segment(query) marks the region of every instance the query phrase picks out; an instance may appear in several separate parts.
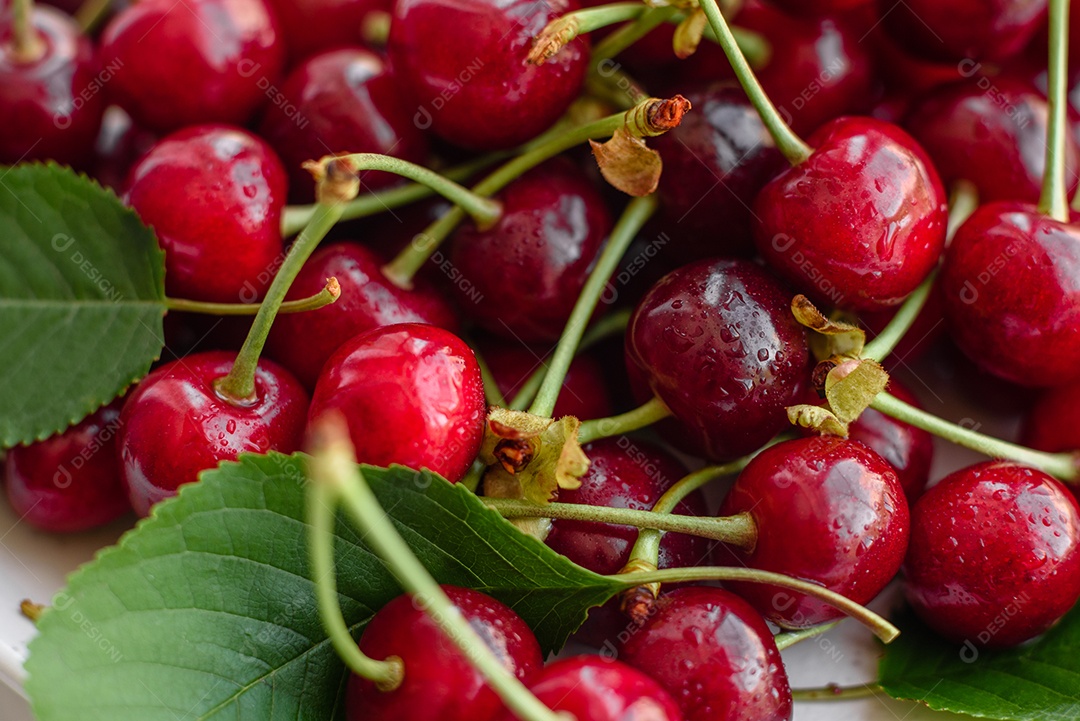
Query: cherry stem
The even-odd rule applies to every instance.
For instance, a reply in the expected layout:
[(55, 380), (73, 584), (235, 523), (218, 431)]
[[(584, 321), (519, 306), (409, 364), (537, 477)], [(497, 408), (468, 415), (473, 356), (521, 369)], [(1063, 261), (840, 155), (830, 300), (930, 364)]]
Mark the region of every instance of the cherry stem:
[(402, 587), (470, 661), (511, 712), (523, 721), (565, 721), (565, 717), (556, 714), (539, 701), (501, 661), (462, 615), (410, 548), (387, 515), (355, 462), (355, 454), (344, 420), (339, 416), (331, 416), (318, 422), (313, 430), (313, 455), (308, 467), (313, 486), (321, 486), (330, 499), (343, 505), (373, 551), (380, 556)]
[(982, 434), (962, 427), (914, 407), (886, 393), (880, 393), (870, 406), (886, 415), (941, 437), (955, 444), (995, 458), (1010, 460), (1039, 469), (1065, 482), (1075, 482), (1080, 479), (1080, 455), (1071, 453), (1050, 453), (1039, 451)]
[(625, 252), (640, 230), (657, 209), (657, 201), (652, 195), (631, 200), (618, 220), (585, 283), (554, 351), (543, 381), (529, 409), (532, 414), (545, 417), (551, 416), (567, 372), (590, 320), (602, 294)]
[(36, 28), (33, 24), (33, 0), (12, 0), (12, 38), (10, 55), (16, 63), (32, 63), (41, 59), (47, 51), (47, 45)]
[(820, 585), (771, 572), (754, 569), (730, 567), (704, 566), (700, 567), (676, 568), (651, 571), (615, 574), (605, 577), (617, 581), (628, 590), (652, 583), (674, 583), (704, 581), (732, 581), (762, 583), (781, 587), (816, 598), (830, 605), (866, 626), (885, 643), (889, 643), (900, 634), (899, 629), (879, 615), (843, 596)]
[(106, 16), (106, 14), (112, 4), (112, 0), (84, 0), (73, 16), (82, 31), (88, 34), (94, 30)]
[(578, 438), (581, 443), (586, 443), (613, 436), (627, 433), (644, 428), (672, 415), (666, 405), (658, 398), (654, 397), (639, 407), (625, 413), (605, 418), (584, 421), (579, 428)]
[(762, 120), (780, 151), (792, 165), (797, 165), (805, 161), (813, 150), (785, 123), (775, 106), (765, 93), (740, 49), (732, 32), (720, 11), (715, 0), (701, 0), (700, 5), (706, 16), (719, 44), (727, 57), (737, 78)]
[(48, 607), (43, 604), (37, 603), (29, 599), (23, 599), (20, 603), (20, 612), (29, 620), (36, 624), (39, 620), (42, 614)]
[[(239, 304), (215, 303), (182, 299), (166, 298), (165, 303), (168, 310), (223, 316), (241, 316), (256, 315), (262, 304)], [(341, 293), (340, 285), (335, 277), (330, 277), (321, 292), (303, 299), (283, 302), (278, 310), (279, 314), (295, 313), (316, 310), (337, 301)]]
[(830, 684), (824, 687), (812, 689), (791, 689), (792, 700), (807, 701), (834, 701), (864, 699), (883, 693), (882, 687), (877, 684), (867, 684), (860, 686), (843, 687), (835, 684)]
[(1065, 180), (1066, 111), (1068, 102), (1066, 81), (1068, 48), (1067, 43), (1069, 0), (1050, 0), (1049, 23), (1048, 97), (1049, 111), (1045, 167), (1042, 190), (1038, 205), (1039, 211), (1048, 215), (1060, 222), (1069, 222), (1069, 210)]
[(831, 630), (839, 625), (840, 620), (832, 622), (818, 625), (810, 628), (785, 632), (775, 635), (774, 641), (780, 651), (798, 643), (821, 635)]
[(632, 22), (608, 35), (605, 39), (596, 45), (591, 54), (591, 60), (594, 71), (604, 72), (607, 66), (615, 67), (612, 59), (631, 46), (657, 27), (665, 23), (678, 12), (678, 8), (674, 6), (665, 7), (649, 7)]
[(591, 7), (567, 13), (551, 21), (534, 39), (533, 47), (527, 58), (529, 62), (539, 65), (553, 57), (564, 47), (578, 36), (618, 23), (634, 20), (650, 9), (641, 2), (622, 2)]

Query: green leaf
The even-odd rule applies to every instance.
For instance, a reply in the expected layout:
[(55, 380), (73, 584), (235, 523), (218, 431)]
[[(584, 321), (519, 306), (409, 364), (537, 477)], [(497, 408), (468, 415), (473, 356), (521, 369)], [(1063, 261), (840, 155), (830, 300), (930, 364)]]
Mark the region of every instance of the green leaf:
[(163, 347), (164, 287), (164, 256), (153, 233), (115, 195), (88, 179), (58, 166), (33, 164), (0, 170), (0, 380), (0, 447), (31, 442), (60, 431), (112, 399), (146, 374)]
[[(341, 695), (347, 675), (321, 628), (307, 565), (303, 456), (248, 456), (203, 474), (201, 482), (187, 487), (90, 564), (76, 572), (39, 621), (39, 634), (30, 645), (27, 688), (38, 721), (161, 721), (223, 719), (239, 721), (298, 720), (325, 721), (342, 717)], [(418, 556), (440, 582), (477, 588), (512, 606), (533, 628), (546, 652), (558, 647), (584, 619), (587, 608), (602, 602), (619, 590), (617, 583), (581, 569), (534, 539), (519, 532), (467, 490), (430, 474), (397, 467), (389, 470), (365, 468), (365, 475), (379, 500)], [(350, 527), (341, 523), (335, 536), (340, 601), (346, 619), (357, 638), (375, 611), (402, 592), (385, 567)]]
[(880, 682), (885, 691), (894, 698), (918, 700), (937, 710), (951, 711), (986, 718), (1020, 721), (1074, 721), (1080, 717), (1080, 608), (1069, 613), (1057, 626), (1034, 643), (1015, 649), (992, 651), (977, 648), (971, 644), (959, 645), (943, 641), (910, 613), (895, 621), (903, 631), (897, 640), (887, 646), (880, 665)]

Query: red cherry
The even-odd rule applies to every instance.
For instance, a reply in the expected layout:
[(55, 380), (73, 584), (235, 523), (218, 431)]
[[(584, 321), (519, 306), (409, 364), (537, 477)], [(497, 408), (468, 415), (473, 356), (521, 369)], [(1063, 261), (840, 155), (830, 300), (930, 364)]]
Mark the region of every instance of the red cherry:
[(461, 479), (479, 452), (487, 412), (481, 376), (473, 351), (453, 333), (434, 326), (411, 323), (380, 327), (357, 336), (340, 347), (326, 363), (313, 394), (309, 418), (315, 419), (331, 411), (340, 412), (348, 423), (359, 462), (380, 466), (399, 464), (415, 469), (427, 468), (454, 483)]
[(837, 119), (822, 127), (808, 139), (814, 150), (806, 160), (784, 171), (764, 187), (755, 200), (755, 242), (769, 264), (819, 303), (855, 310), (876, 310), (901, 303), (935, 267), (944, 246), (947, 217), (946, 196), (933, 165), (915, 141), (898, 127), (878, 120), (854, 117)]
[(1065, 487), (1047, 474), (1009, 462), (989, 461), (957, 471), (926, 492), (913, 508), (911, 541), (904, 567), (907, 597), (918, 615), (941, 635), (969, 646), (1006, 647), (1019, 644), (1047, 630), (1076, 603), (1080, 595), (1080, 507)]
[(1022, 425), (1020, 441), (1025, 446), (1048, 452), (1065, 452), (1080, 451), (1080, 384), (1075, 383), (1067, 386), (1053, 388), (1042, 393), (1026, 414)]
[(817, 15), (827, 15), (852, 11), (858, 9), (863, 9), (873, 5), (874, 0), (771, 0), (772, 3), (787, 12), (794, 14)]
[(307, 394), (297, 380), (276, 364), (261, 359), (255, 374), (256, 400), (249, 405), (239, 405), (224, 399), (214, 388), (214, 382), (228, 374), (236, 357), (235, 353), (214, 351), (193, 354), (159, 367), (142, 380), (125, 403), (121, 417), (122, 428), (117, 440), (121, 476), (135, 511), (145, 517), (154, 503), (174, 495), (180, 485), (196, 481), (199, 472), (216, 467), (220, 461), (235, 460), (240, 453), (293, 452), (300, 448), (308, 402)]
[(655, 613), (623, 643), (619, 658), (655, 679), (675, 698), (687, 721), (790, 721), (793, 712), (791, 692), (784, 666), (770, 630), (760, 615), (742, 599), (723, 589), (699, 586), (679, 589), (658, 599)]
[(544, 65), (527, 64), (526, 58), (535, 37), (551, 20), (578, 8), (577, 0), (555, 0), (543, 3), (515, 0), (497, 3), (492, 0), (401, 0), (395, 6), (387, 50), (396, 72), (400, 74), (418, 105), (414, 118), (419, 128), (429, 128), (445, 139), (460, 146), (480, 150), (504, 149), (520, 144), (548, 128), (578, 95), (589, 64), (587, 39), (577, 38)]
[(171, 296), (218, 302), (253, 302), (259, 299), (274, 276), (282, 251), (280, 220), (286, 197), (286, 179), (280, 162), (266, 143), (240, 128), (213, 125), (188, 128), (163, 138), (132, 168), (128, 181), (127, 202), (138, 212), (143, 221), (155, 229), (166, 255), (166, 289)]
[(785, 408), (800, 399), (809, 381), (808, 350), (804, 329), (796, 322), (790, 311), (790, 293), (774, 278), (747, 260), (703, 260), (673, 271), (650, 289), (634, 311), (626, 335), (626, 365), (638, 388), (651, 390), (671, 409), (677, 423), (665, 422), (667, 438), (681, 447), (720, 461), (733, 459), (758, 448), (788, 424)]
[(81, 422), (54, 436), (27, 446), (16, 446), (7, 452), (5, 467), (6, 492), (12, 508), (21, 520), (46, 531), (66, 533), (87, 530), (107, 523), (130, 511), (130, 505), (118, 473), (115, 438), (119, 430), (120, 402), (116, 401), (88, 416)]
[(0, 135), (0, 164), (12, 164), (22, 161), (51, 159), (64, 164), (82, 165), (89, 161), (105, 107), (104, 98), (100, 91), (103, 76), (111, 71), (109, 67), (101, 68), (95, 58), (92, 44), (71, 17), (55, 9), (38, 5), (32, 11), (31, 24), (43, 46), (43, 54), (35, 60), (21, 61), (12, 48), (12, 30), (9, 22), (0, 27), (0, 113), (5, 127)]
[(1080, 226), (1055, 221), (1028, 204), (999, 202), (981, 206), (959, 229), (945, 257), (941, 278), (946, 314), (955, 342), (977, 365), (997, 376), (1025, 386), (1058, 386), (1080, 379), (1080, 318)]
[(284, 60), (284, 49), (277, 20), (263, 0), (186, 0), (181, 9), (171, 0), (143, 0), (119, 12), (106, 27), (101, 38), (102, 64), (115, 69), (115, 75), (105, 86), (111, 100), (125, 109), (142, 128), (165, 132), (201, 123), (216, 122), (244, 124), (267, 99), (269, 89), (278, 83)]
[[(859, 442), (824, 436), (786, 441), (761, 452), (740, 475), (718, 512), (722, 517), (748, 511), (755, 520), (759, 537), (752, 551), (728, 547), (733, 557), (742, 565), (816, 582), (862, 605), (874, 598), (899, 570), (908, 541), (910, 511), (895, 472), (883, 458)], [(727, 584), (768, 619), (786, 627), (802, 628), (837, 619), (842, 612), (812, 597), (768, 585), (742, 582)]]
[[(424, 610), (422, 600), (403, 595), (387, 603), (369, 622), (359, 642), (360, 650), (371, 658), (380, 659), (396, 656), (402, 660), (404, 669), (403, 683), (392, 692), (379, 691), (373, 683), (354, 675), (349, 678), (346, 700), (346, 718), (350, 721), (480, 721), (490, 720), (502, 704), (481, 675)], [(451, 586), (441, 587), (468, 622), (507, 669), (521, 679), (541, 668), (543, 660), (538, 642), (526, 623), (507, 606), (477, 591)]]
[(135, 163), (150, 150), (159, 139), (156, 135), (135, 125), (128, 114), (117, 106), (113, 105), (106, 109), (101, 128), (95, 147), (95, 156), (90, 175), (103, 186), (111, 188), (119, 195), (123, 196), (127, 190), (127, 180)]
[(269, 0), (279, 20), (290, 66), (295, 65), (305, 58), (331, 48), (342, 46), (355, 46), (361, 42), (364, 22), (370, 12), (391, 12), (393, 0)]
[[(555, 419), (569, 414), (583, 420), (609, 417), (615, 413), (608, 388), (606, 371), (600, 361), (589, 353), (575, 358), (568, 369), (552, 415)], [(507, 400), (512, 399), (532, 374), (546, 364), (546, 351), (501, 341), (495, 342), (490, 341), (479, 344), (481, 355), (487, 364), (500, 391)]]
[(336, 277), (341, 287), (341, 296), (335, 303), (311, 312), (281, 315), (276, 319), (267, 342), (267, 354), (292, 372), (306, 387), (313, 389), (328, 358), (344, 343), (360, 333), (379, 327), (401, 323), (429, 323), (455, 332), (459, 324), (449, 304), (422, 278), (416, 279), (412, 290), (403, 290), (386, 279), (381, 270), (382, 261), (373, 251), (355, 242), (340, 242), (318, 249), (305, 264), (290, 289), (288, 299), (298, 299), (318, 294), (329, 277)]
[(938, 60), (1003, 60), (1021, 51), (1045, 21), (1047, 9), (1047, 0), (903, 0), (879, 0), (883, 28), (897, 41), (914, 54)]

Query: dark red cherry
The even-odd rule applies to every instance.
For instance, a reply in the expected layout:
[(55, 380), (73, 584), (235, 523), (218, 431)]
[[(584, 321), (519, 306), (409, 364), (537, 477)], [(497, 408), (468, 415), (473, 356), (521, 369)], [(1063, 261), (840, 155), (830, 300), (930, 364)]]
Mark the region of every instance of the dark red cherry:
[[(353, 153), (366, 152), (390, 155), (421, 164), (427, 160), (428, 148), (424, 133), (413, 123), (411, 110), (401, 98), (400, 80), (394, 77), (383, 59), (371, 51), (356, 47), (329, 51), (310, 58), (294, 69), (282, 82), (278, 98), (267, 110), (259, 132), (277, 151), (288, 169), (293, 197), (309, 202), (314, 198), (314, 183), (309, 173), (301, 167), (303, 162), (334, 153)], [(375, 189), (399, 181), (393, 174), (369, 171), (360, 174), (364, 188)]]
[(359, 461), (378, 466), (400, 464), (417, 470), (427, 468), (454, 483), (462, 477), (477, 456), (483, 436), (486, 410), (482, 378), (472, 350), (453, 333), (435, 326), (410, 323), (380, 327), (357, 336), (340, 347), (326, 363), (316, 385), (309, 416), (312, 420), (332, 411), (340, 413), (347, 421)]
[(552, 20), (579, 7), (576, 0), (554, 0), (540, 4), (522, 0), (498, 2), (491, 0), (400, 0), (395, 6), (387, 50), (395, 70), (416, 102), (414, 118), (417, 124), (460, 146), (481, 150), (505, 149), (520, 144), (544, 131), (566, 110), (581, 88), (589, 62), (587, 39), (577, 38), (542, 66), (525, 62), (535, 36)]
[[(371, 618), (359, 642), (360, 650), (371, 658), (380, 659), (396, 656), (402, 660), (404, 669), (403, 683), (392, 692), (379, 691), (373, 683), (354, 675), (349, 678), (346, 699), (346, 718), (350, 721), (480, 721), (491, 719), (501, 706), (501, 702), (481, 675), (425, 611), (421, 601), (404, 594), (389, 602)], [(510, 608), (483, 593), (465, 588), (443, 585), (443, 589), (464, 618), (508, 670), (522, 680), (542, 667), (543, 659), (538, 642), (526, 623)]]
[[(993, 93), (976, 82), (964, 81), (937, 89), (915, 101), (908, 110), (904, 125), (931, 157), (946, 186), (960, 179), (969, 180), (976, 185), (981, 203), (999, 200), (1012, 200), (1036, 203), (1039, 199), (1045, 166), (1047, 128), (1049, 109), (1045, 97), (1028, 83), (1010, 77), (998, 77), (993, 80)], [(1080, 169), (1080, 150), (1071, 134), (1066, 134), (1066, 175), (1070, 197), (1075, 190)]]
[(453, 236), (449, 257), (451, 270), (458, 280), (452, 284), (463, 315), (496, 334), (526, 342), (556, 341), (560, 336), (611, 227), (611, 219), (600, 193), (570, 161), (560, 159), (535, 168), (508, 185), (498, 196), (504, 212), (494, 227), (482, 232), (469, 222)]
[(94, 158), (90, 173), (101, 185), (111, 188), (119, 195), (123, 196), (127, 190), (126, 183), (133, 165), (152, 148), (159, 138), (155, 135), (136, 126), (127, 113), (114, 104), (105, 110), (101, 129), (94, 147)]
[(791, 721), (793, 710), (792, 697), (786, 673), (772, 634), (761, 615), (736, 595), (718, 588), (696, 586), (678, 589), (658, 599), (655, 613), (623, 643), (618, 658), (655, 679), (672, 695), (687, 721)]
[(874, 0), (770, 0), (771, 3), (792, 14), (819, 15), (829, 15), (863, 9), (873, 5)]
[(1047, 0), (903, 0), (878, 0), (883, 27), (899, 43), (912, 53), (933, 59), (954, 61), (973, 60), (1003, 60), (1021, 51), (1045, 21), (1047, 9)]
[[(908, 543), (909, 508), (895, 471), (883, 458), (862, 443), (830, 436), (788, 440), (769, 448), (757, 456), (740, 475), (719, 510), (721, 516), (747, 512), (754, 518), (758, 531), (757, 543), (751, 551), (728, 547), (734, 559), (742, 565), (819, 583), (862, 605), (874, 598), (899, 570)], [(804, 628), (839, 618), (843, 613), (817, 599), (770, 585), (742, 582), (728, 585), (768, 619), (785, 627)]]
[(455, 332), (458, 328), (457, 318), (448, 303), (422, 278), (416, 279), (412, 290), (403, 290), (386, 279), (380, 269), (383, 262), (375, 252), (355, 242), (340, 242), (320, 248), (307, 261), (290, 288), (288, 299), (298, 299), (314, 295), (322, 290), (328, 277), (336, 277), (341, 287), (341, 295), (335, 303), (311, 312), (279, 315), (267, 340), (267, 354), (292, 372), (307, 387), (313, 389), (326, 360), (344, 343), (360, 333), (379, 327), (401, 323), (429, 323)]
[(115, 440), (120, 426), (120, 401), (115, 401), (59, 434), (26, 446), (18, 446), (8, 450), (5, 462), (5, 489), (12, 508), (21, 520), (43, 530), (53, 532), (75, 532), (91, 529), (114, 520), (131, 509), (118, 472)]
[(626, 361), (631, 377), (639, 387), (656, 394), (672, 411), (676, 422), (665, 422), (667, 437), (679, 446), (717, 460), (730, 460), (755, 450), (788, 425), (785, 408), (800, 399), (809, 381), (808, 348), (804, 330), (790, 313), (791, 293), (758, 266), (743, 260), (702, 260), (671, 272), (649, 290), (633, 312), (626, 335)]
[(71, 17), (53, 8), (37, 5), (32, 9), (31, 20), (32, 28), (41, 44), (40, 57), (23, 60), (14, 49), (11, 24), (5, 21), (0, 27), (0, 115), (3, 119), (3, 131), (0, 135), (0, 164), (13, 164), (22, 161), (51, 159), (64, 164), (84, 165), (90, 159), (105, 107), (98, 73), (112, 72), (109, 67), (100, 68), (91, 43)]
[[(528, 688), (538, 699), (554, 711), (568, 714), (577, 721), (682, 721), (683, 717), (674, 701), (655, 680), (637, 670), (617, 661), (599, 656), (584, 655), (555, 661), (528, 678)], [(495, 716), (494, 721), (515, 721), (518, 717), (505, 709)]]
[(370, 12), (391, 12), (393, 0), (269, 0), (280, 22), (281, 35), (287, 49), (289, 64), (295, 65), (310, 56), (335, 47), (356, 46), (362, 41), (364, 22)]
[(1080, 506), (1064, 486), (1043, 472), (1008, 462), (992, 461), (974, 465), (951, 474), (925, 493), (913, 508), (911, 541), (904, 567), (907, 599), (922, 619), (944, 637), (970, 646), (1001, 647), (1014, 646), (1046, 631), (1075, 604), (1080, 596)]
[(282, 165), (268, 145), (247, 131), (227, 126), (211, 125), (188, 128), (164, 137), (130, 171), (126, 199), (146, 224), (154, 227), (166, 255), (166, 289), (170, 296), (217, 302), (253, 302), (259, 299), (274, 276), (282, 251), (280, 220), (286, 197), (286, 180)]
[[(582, 354), (574, 359), (567, 372), (552, 415), (555, 419), (569, 414), (583, 420), (609, 417), (614, 414), (606, 370), (598, 359), (592, 354)], [(479, 344), (481, 355), (488, 365), (494, 379), (505, 399), (511, 400), (533, 373), (546, 366), (549, 360), (548, 351), (498, 340)]]
[(278, 22), (264, 0), (187, 0), (180, 8), (171, 0), (143, 0), (118, 13), (105, 28), (101, 40), (102, 65), (114, 68), (114, 75), (104, 87), (111, 100), (125, 109), (139, 125), (150, 130), (165, 132), (212, 121), (242, 125), (273, 95), (285, 58)]
[(912, 292), (936, 265), (944, 246), (947, 217), (946, 195), (936, 172), (919, 144), (897, 126), (870, 118), (839, 118), (822, 127), (808, 139), (813, 151), (805, 161), (786, 170), (763, 187), (755, 202), (755, 240), (759, 251), (771, 266), (819, 303), (854, 310), (875, 310), (898, 304)]
[(214, 382), (228, 374), (237, 356), (234, 352), (213, 351), (193, 354), (159, 367), (142, 380), (126, 401), (121, 416), (122, 428), (117, 440), (121, 476), (134, 509), (145, 517), (154, 503), (174, 495), (180, 485), (196, 481), (200, 471), (214, 468), (222, 461), (235, 460), (240, 453), (293, 452), (300, 447), (308, 405), (307, 394), (297, 380), (278, 365), (261, 359), (255, 375), (256, 399), (252, 404), (240, 405), (225, 399), (214, 389)]
[(1023, 445), (1039, 450), (1051, 452), (1065, 452), (1080, 451), (1080, 383), (1074, 383), (1069, 385), (1053, 388), (1042, 393), (1026, 413), (1022, 427), (1020, 440)]
[(1055, 221), (1028, 204), (1000, 202), (981, 206), (958, 230), (943, 263), (941, 283), (952, 338), (966, 355), (980, 367), (1000, 377), (1025, 386), (1060, 386), (1080, 378), (1080, 290), (1080, 226)]

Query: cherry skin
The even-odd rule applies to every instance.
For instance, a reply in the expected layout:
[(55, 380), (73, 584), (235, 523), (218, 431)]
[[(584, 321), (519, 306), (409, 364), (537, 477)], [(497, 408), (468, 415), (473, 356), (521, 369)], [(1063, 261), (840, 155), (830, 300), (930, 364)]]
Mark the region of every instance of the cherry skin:
[(481, 375), (472, 350), (452, 332), (430, 325), (410, 323), (380, 327), (359, 335), (342, 345), (326, 363), (314, 391), (310, 412), (311, 420), (333, 411), (341, 414), (348, 424), (359, 462), (383, 467), (397, 463), (417, 470), (426, 468), (453, 482), (460, 480), (478, 454), (484, 431), (486, 406)]
[[(898, 572), (907, 546), (910, 520), (908, 505), (895, 472), (882, 457), (857, 441), (823, 436), (785, 441), (761, 452), (741, 473), (718, 512), (722, 517), (749, 511), (758, 529), (757, 543), (751, 551), (728, 546), (733, 558), (745, 566), (816, 582), (862, 605), (875, 597)], [(727, 584), (768, 619), (787, 628), (805, 628), (842, 617), (842, 612), (812, 597), (768, 585), (744, 582)]]
[(401, 323), (427, 323), (454, 331), (458, 330), (458, 322), (453, 310), (437, 291), (421, 278), (416, 279), (412, 290), (403, 290), (386, 279), (380, 269), (383, 262), (375, 252), (355, 242), (340, 242), (320, 248), (307, 261), (290, 288), (288, 299), (298, 299), (314, 295), (322, 290), (328, 277), (336, 277), (341, 287), (341, 295), (336, 302), (314, 311), (281, 315), (276, 319), (267, 341), (267, 354), (289, 370), (309, 389), (313, 389), (328, 358), (344, 343), (360, 333), (379, 327)]
[(980, 206), (958, 230), (945, 258), (940, 280), (945, 302), (945, 313), (955, 342), (965, 354), (981, 368), (1001, 378), (1026, 386), (1060, 386), (1080, 379), (1080, 366), (1074, 360), (1080, 356), (1080, 225), (1056, 222), (1028, 204), (1000, 202)]
[(306, 58), (331, 48), (358, 45), (362, 40), (362, 32), (365, 20), (370, 12), (390, 12), (393, 4), (390, 0), (269, 0), (279, 20), (290, 66), (294, 66)]
[[(280, 101), (268, 108), (259, 132), (277, 151), (288, 169), (293, 197), (309, 203), (314, 197), (314, 183), (309, 173), (301, 167), (303, 162), (334, 153), (375, 153), (392, 155), (421, 165), (427, 160), (428, 150), (425, 134), (412, 122), (411, 111), (401, 99), (400, 81), (391, 73), (384, 60), (373, 52), (360, 48), (341, 48), (311, 57), (293, 70), (280, 85)], [(399, 181), (396, 175), (370, 171), (361, 174), (361, 182), (367, 189), (376, 189)]]
[(1065, 386), (1053, 388), (1041, 394), (1026, 414), (1021, 429), (1020, 442), (1026, 446), (1048, 452), (1065, 452), (1080, 451), (1080, 382)]
[(475, 150), (505, 149), (518, 145), (547, 129), (577, 97), (589, 65), (587, 39), (576, 38), (545, 64), (537, 66), (525, 62), (535, 36), (552, 20), (579, 7), (576, 0), (555, 0), (540, 4), (519, 0), (496, 3), (489, 0), (402, 0), (395, 5), (387, 51), (391, 61), (417, 103), (414, 120), (452, 143)]
[(758, 266), (743, 260), (702, 260), (671, 272), (649, 290), (633, 312), (626, 335), (626, 362), (632, 380), (645, 398), (653, 392), (670, 408), (677, 422), (665, 421), (662, 425), (669, 440), (684, 449), (720, 461), (731, 460), (756, 449), (788, 425), (785, 408), (801, 399), (809, 380), (809, 354), (805, 332), (790, 313), (791, 293)]
[[(577, 721), (682, 721), (683, 717), (674, 701), (655, 680), (631, 667), (617, 661), (599, 656), (584, 655), (555, 661), (532, 675), (528, 680), (528, 688), (538, 699), (555, 712), (567, 713)], [(516, 721), (517, 716), (505, 709), (495, 716), (495, 721)]]
[(104, 88), (111, 100), (125, 109), (139, 125), (153, 131), (166, 132), (197, 124), (215, 122), (243, 125), (267, 99), (267, 88), (277, 85), (284, 61), (284, 48), (275, 16), (263, 0), (187, 0), (180, 13), (172, 0), (143, 0), (118, 13), (105, 28), (101, 38), (102, 65), (116, 68), (115, 75)]
[(990, 461), (958, 470), (927, 491), (912, 509), (912, 539), (904, 565), (907, 598), (918, 615), (944, 638), (983, 648), (1015, 646), (1046, 631), (1080, 599), (1080, 506), (1064, 486), (1045, 473), (1010, 462)]
[(273, 278), (282, 250), (280, 220), (286, 197), (286, 179), (281, 163), (266, 143), (242, 129), (210, 124), (181, 130), (162, 139), (133, 167), (128, 178), (126, 200), (156, 232), (166, 255), (166, 290), (170, 296), (217, 302), (256, 302)]
[(197, 480), (199, 472), (217, 467), (219, 462), (235, 460), (241, 452), (264, 453), (273, 450), (288, 454), (300, 449), (309, 398), (300, 383), (286, 371), (270, 361), (260, 360), (255, 376), (256, 400), (249, 404), (237, 404), (226, 399), (213, 388), (215, 381), (227, 375), (237, 355), (223, 350), (192, 354), (154, 369), (134, 390), (124, 405), (117, 445), (121, 477), (133, 507), (140, 516), (147, 516), (153, 503), (175, 495), (180, 486)]
[(4, 477), (7, 496), (12, 508), (22, 521), (46, 531), (60, 533), (78, 532), (101, 526), (129, 512), (131, 507), (119, 478), (116, 455), (116, 436), (119, 430), (120, 402), (116, 401), (100, 409), (65, 431), (27, 446), (16, 446), (7, 452)]
[(876, 310), (899, 304), (934, 268), (944, 247), (947, 218), (946, 194), (930, 160), (916, 142), (897, 126), (870, 118), (848, 117), (828, 122), (808, 139), (814, 150), (806, 160), (782, 172), (762, 189), (755, 202), (755, 240), (760, 253), (771, 266), (822, 305), (832, 305), (851, 310)]
[[(609, 417), (615, 413), (607, 383), (606, 370), (598, 359), (590, 354), (576, 356), (569, 367), (552, 414), (554, 418), (570, 415), (583, 420)], [(545, 365), (547, 352), (515, 344), (500, 342), (481, 342), (479, 346), (482, 357), (488, 365), (495, 382), (506, 401), (511, 400), (533, 373)]]
[(819, 15), (831, 15), (866, 8), (873, 5), (874, 0), (769, 0), (775, 5), (787, 12), (794, 14)]
[[(501, 706), (500, 700), (481, 675), (424, 610), (423, 604), (404, 594), (386, 604), (369, 622), (359, 642), (360, 650), (371, 658), (380, 659), (396, 656), (402, 660), (404, 668), (403, 684), (391, 692), (380, 691), (373, 683), (355, 675), (350, 676), (346, 697), (346, 718), (350, 721), (481, 721), (492, 718)], [(526, 623), (508, 607), (491, 597), (470, 589), (444, 585), (442, 589), (507, 670), (522, 680), (542, 667), (543, 659), (538, 642)]]
[(0, 30), (0, 114), (4, 119), (4, 132), (0, 134), (0, 164), (14, 164), (22, 161), (51, 159), (64, 164), (84, 165), (90, 157), (105, 107), (104, 97), (99, 91), (87, 92), (94, 86), (99, 70), (92, 44), (71, 17), (55, 9), (38, 5), (32, 9), (31, 24), (43, 46), (43, 53), (39, 58), (25, 61), (17, 57), (13, 49), (11, 23), (4, 23)]
[(719, 588), (696, 586), (678, 589), (660, 598), (654, 614), (622, 644), (618, 658), (655, 679), (672, 695), (687, 721), (707, 721), (722, 718), (726, 721), (788, 721), (792, 718), (793, 704), (787, 676), (773, 636), (761, 615), (737, 595)]
[(100, 185), (113, 189), (118, 195), (123, 196), (127, 189), (126, 183), (132, 167), (148, 152), (160, 138), (155, 135), (136, 126), (128, 114), (116, 105), (107, 108), (103, 117), (101, 129), (94, 148), (94, 157), (90, 174)]
[[(1039, 200), (1045, 163), (1049, 111), (1046, 99), (1036, 88), (1018, 79), (999, 77), (993, 80), (995, 91), (992, 95), (979, 83), (961, 82), (939, 88), (915, 100), (907, 112), (904, 125), (932, 158), (946, 186), (961, 178), (975, 183), (980, 202), (1011, 200), (1035, 203)], [(1080, 149), (1071, 135), (1066, 134), (1066, 174), (1069, 196), (1075, 191), (1080, 163)]]
[(1022, 50), (1044, 22), (1047, 10), (1047, 0), (905, 0), (899, 3), (892, 0), (878, 0), (883, 26), (890, 35), (912, 53), (933, 59), (950, 61), (975, 60), (1003, 60)]
[(503, 205), (503, 214), (492, 228), (482, 232), (469, 222), (453, 236), (449, 258), (460, 279), (452, 285), (464, 315), (492, 333), (526, 342), (556, 341), (560, 336), (611, 227), (611, 219), (601, 195), (571, 162), (562, 159), (535, 168), (508, 185), (498, 196)]

